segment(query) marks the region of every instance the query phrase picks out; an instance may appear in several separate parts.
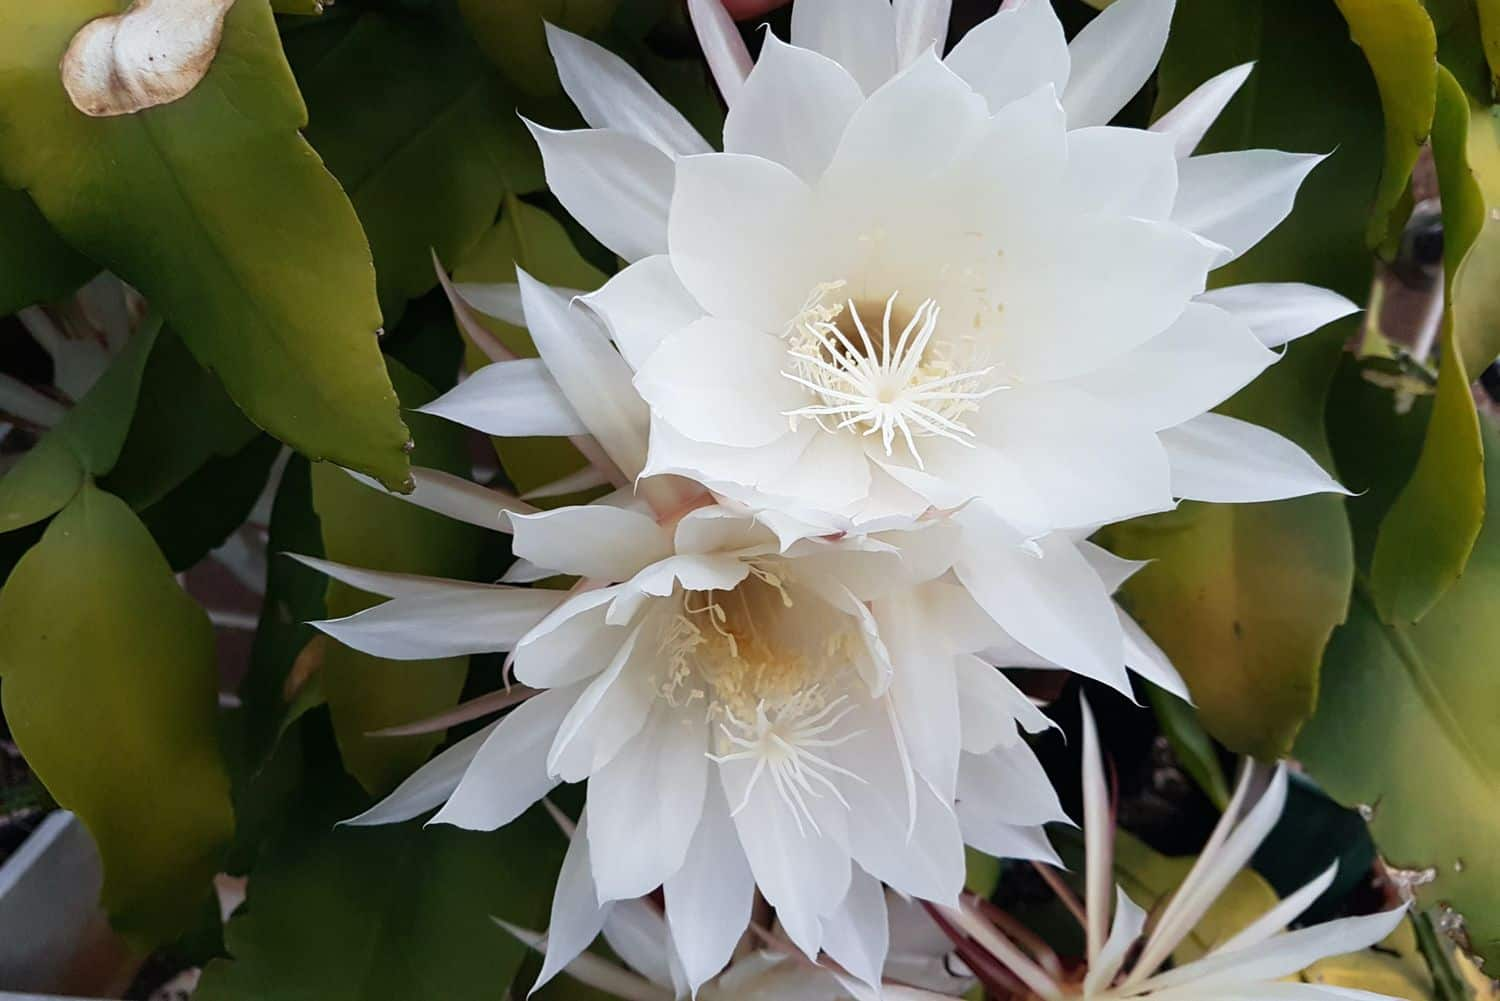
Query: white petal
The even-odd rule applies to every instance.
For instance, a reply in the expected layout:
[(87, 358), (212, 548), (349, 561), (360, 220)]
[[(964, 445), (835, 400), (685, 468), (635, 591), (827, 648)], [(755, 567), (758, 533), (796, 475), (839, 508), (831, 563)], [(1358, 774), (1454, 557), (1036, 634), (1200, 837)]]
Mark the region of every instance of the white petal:
[(1297, 192), (1306, 176), (1325, 158), (1320, 155), (1287, 153), (1274, 150), (1248, 150), (1191, 157), (1180, 161), (1178, 197), (1172, 213), (1172, 221), (1229, 250), (1218, 260), (1219, 265), (1232, 261), (1259, 242), (1291, 212)]
[(768, 32), (759, 58), (737, 102), (729, 110), (724, 127), (724, 152), (756, 155), (783, 164), (810, 183), (816, 182), (831, 160), (850, 117), (865, 100), (859, 86), (842, 66), (817, 52), (784, 43)]
[(1253, 948), (1226, 952), (1218, 951), (1154, 978), (1148, 982), (1165, 988), (1178, 984), (1190, 984), (1195, 992), (1215, 992), (1279, 979), (1300, 971), (1318, 960), (1364, 949), (1382, 940), (1405, 918), (1407, 908), (1403, 906), (1379, 913), (1339, 919), (1275, 936)]
[(1177, 164), (1170, 139), (1137, 129), (1097, 126), (1069, 131), (1067, 181), (1075, 209), (1082, 211), (1163, 220), (1171, 214), (1177, 191)]
[(731, 106), (735, 102), (751, 69), (751, 59), (744, 41), (737, 27), (720, 0), (688, 0), (688, 10), (699, 42), (724, 101)]
[[(533, 500), (566, 496), (609, 485), (608, 475), (593, 465), (588, 465), (579, 470), (527, 491), (522, 499)], [(509, 582), (518, 582), (519, 578)]]
[(853, 873), (849, 890), (843, 902), (835, 912), (824, 920), (823, 948), (829, 957), (867, 985), (878, 988), (889, 947), (889, 930), (884, 888), (880, 882), (857, 868)]
[(819, 52), (842, 65), (867, 93), (871, 93), (889, 80), (896, 70), (896, 30), (894, 13), (888, 0), (819, 0), (813, 3), (794, 4), (792, 12), (791, 35), (794, 45)]
[(523, 358), (490, 364), (474, 372), (451, 390), (417, 410), (422, 413), (434, 415), (492, 435), (511, 436), (572, 436), (588, 432), (540, 358)]
[(1218, 307), (1244, 322), (1266, 347), (1277, 347), (1319, 329), (1329, 323), (1358, 311), (1360, 307), (1335, 291), (1299, 283), (1252, 283), (1210, 290), (1199, 296), (1197, 301)]
[(1114, 594), (1128, 580), (1141, 570), (1149, 565), (1150, 561), (1124, 559), (1096, 544), (1087, 540), (1086, 536), (1076, 542), (1078, 549), (1096, 572), (1110, 593)]
[(1176, 0), (1116, 0), (1081, 31), (1068, 46), (1073, 70), (1061, 100), (1072, 128), (1108, 123), (1143, 86), (1154, 71), (1165, 47)]
[(779, 334), (800, 311), (814, 283), (827, 278), (815, 277), (807, 255), (814, 249), (807, 231), (813, 214), (813, 200), (807, 185), (786, 167), (763, 158), (738, 154), (715, 154), (680, 159), (671, 206), (669, 237), (673, 265), (684, 286), (710, 314), (743, 321), (761, 331)]
[(1153, 429), (1128, 410), (1099, 401), (1069, 384), (1024, 386), (989, 398), (969, 425), (984, 434), (983, 440), (1017, 466), (1027, 485), (1043, 499), (1054, 528), (1093, 526), (1172, 507), (1167, 455)]
[(1113, 840), (1112, 812), (1097, 728), (1087, 698), (1080, 695), (1083, 737), (1081, 786), (1085, 843), (1085, 911), (1088, 961), (1091, 968), (1099, 964), (1108, 925), (1109, 888), (1113, 877)]
[(409, 776), (388, 795), (366, 811), (342, 823), (351, 827), (403, 822), (418, 816), (444, 803), (458, 786), (463, 775), (486, 740), (498, 726), (498, 722), (489, 725), (440, 752)]
[[(665, 921), (655, 904), (645, 899), (619, 900), (610, 908), (602, 930), (606, 942), (614, 953), (655, 985), (669, 989), (673, 986), (671, 950)], [(597, 883), (599, 865), (591, 844), (591, 858)], [(597, 830), (598, 818), (591, 809), (591, 830)]]
[(634, 384), (654, 414), (673, 426), (678, 432), (701, 442), (738, 447), (754, 447), (769, 444), (791, 433), (786, 413), (806, 404), (808, 392), (782, 373), (789, 363), (785, 342), (776, 336), (709, 316), (666, 338), (638, 372)]
[(514, 669), (517, 679), (532, 687), (550, 688), (573, 683), (595, 675), (610, 662), (629, 634), (623, 627), (607, 624), (608, 605), (620, 594), (620, 588), (610, 587), (568, 594), (560, 605), (517, 642), (514, 653)]
[(821, 798), (805, 797), (819, 829), (815, 830), (803, 819), (800, 829), (789, 804), (779, 795), (768, 772), (750, 787), (754, 763), (739, 759), (718, 765), (725, 796), (733, 810), (736, 829), (761, 893), (774, 908), (790, 939), (810, 958), (815, 958), (822, 943), (821, 917), (833, 912), (847, 893), (851, 877), (847, 821), (844, 808), (825, 793)]
[(391, 597), (471, 590), (475, 584), (446, 578), (370, 570), (294, 553), (285, 554), (300, 563), (359, 590), (386, 597)]
[(1020, 738), (1017, 729), (1017, 722), (1030, 733), (1040, 732), (1054, 725), (1046, 715), (997, 668), (974, 656), (958, 656), (956, 665), (963, 751), (973, 754), (983, 754), (1001, 745), (1013, 746)]
[(610, 128), (560, 131), (527, 122), (542, 153), (548, 186), (571, 215), (603, 244), (629, 262), (666, 250), (666, 222), (673, 189), (673, 160), (650, 142)]
[[(1142, 219), (1095, 215), (1060, 221), (1049, 230), (1034, 232), (1035, 244), (1001, 258), (1004, 316), (1013, 330), (1046, 331), (1046, 335), (1008, 340), (1003, 360), (1025, 382), (1052, 380), (1083, 374), (1151, 339), (1176, 321), (1191, 298), (1201, 293), (1220, 249), (1174, 224)], [(988, 399), (982, 413), (994, 402), (1010, 394), (1003, 393)], [(1087, 287), (1090, 294), (1081, 296), (1077, 290)]]
[[(957, 800), (960, 817), (985, 818), (989, 823), (1016, 826), (1035, 826), (1055, 822), (1070, 823), (1050, 780), (1029, 745), (1024, 740), (1011, 747), (999, 747), (983, 755), (963, 754)], [(969, 825), (965, 818), (965, 832)]]
[(553, 899), (548, 930), (545, 961), (532, 990), (538, 989), (550, 980), (593, 942), (602, 929), (609, 910), (609, 905), (600, 905), (595, 892), (587, 835), (588, 820), (586, 812), (580, 818), (562, 865)]
[(703, 316), (703, 311), (679, 279), (668, 255), (654, 255), (635, 262), (616, 274), (600, 289), (583, 297), (583, 301), (600, 316), (621, 354), (632, 369), (639, 369), (663, 338), (690, 325)]
[(1159, 434), (1171, 464), (1172, 494), (1182, 498), (1227, 503), (1270, 501), (1324, 492), (1347, 493), (1299, 446), (1266, 428), (1210, 412)]
[(952, 0), (894, 0), (895, 26), (898, 69), (907, 66), (931, 46), (941, 56), (946, 40)]
[(1150, 126), (1150, 131), (1165, 135), (1173, 141), (1176, 157), (1183, 158), (1190, 156), (1214, 122), (1247, 79), (1254, 67), (1254, 62), (1248, 62), (1222, 72), (1203, 83)]
[(546, 773), (547, 753), (560, 724), (581, 691), (580, 685), (562, 689), (553, 689), (532, 697), (503, 718), (487, 737), (444, 806), (429, 822), (447, 824), (471, 830), (492, 831), (513, 821), (558, 783)]
[(630, 368), (609, 342), (587, 309), (576, 308), (561, 294), (517, 270), (530, 333), (551, 374), (595, 439), (629, 480), (637, 477), (644, 464), (647, 449), (648, 411), (631, 384)]
[(961, 802), (958, 806), (958, 815), (965, 842), (977, 850), (996, 858), (1037, 861), (1063, 869), (1063, 862), (1052, 846), (1043, 827), (1037, 826), (1016, 826), (992, 821), (981, 813), (976, 815)]
[(1130, 948), (1141, 934), (1147, 916), (1146, 912), (1132, 901), (1123, 890), (1117, 887), (1114, 917), (1110, 932), (1097, 959), (1092, 963), (1084, 981), (1084, 992), (1085, 996), (1099, 993), (1111, 983), (1121, 967)]
[(748, 923), (754, 898), (755, 882), (732, 822), (721, 784), (715, 781), (708, 782), (702, 817), (681, 869), (667, 879), (664, 889), (665, 909), (673, 941), (693, 992), (718, 973), (729, 961)]
[(985, 98), (992, 113), (1048, 84), (1060, 95), (1067, 85), (1071, 62), (1064, 32), (1049, 0), (1010, 0), (994, 15), (969, 31), (946, 57), (946, 64)]
[(597, 129), (615, 129), (643, 139), (669, 155), (684, 155), (708, 152), (711, 148), (676, 108), (663, 98), (623, 59), (593, 42), (548, 23), (546, 27), (547, 39), (564, 88), (589, 125)]
[(612, 583), (628, 579), (643, 568), (671, 554), (671, 535), (651, 518), (633, 511), (598, 503), (559, 508), (530, 515), (512, 515), (514, 536), (513, 551), (516, 555), (559, 572)]
[(1156, 430), (1172, 427), (1199, 416), (1230, 397), (1279, 358), (1263, 345), (1242, 321), (1216, 307), (1200, 302), (1190, 303), (1179, 320), (1161, 334), (1104, 367), (1072, 382), (1098, 399), (1109, 402)]
[[(959, 76), (929, 51), (870, 96), (853, 114), (823, 180), (822, 189), (859, 200), (929, 180), (965, 142), (983, 126), (988, 118), (985, 102)], [(870, 0), (889, 9), (883, 0)]]
[(1218, 947), (1217, 951), (1226, 952), (1258, 946), (1267, 939), (1283, 930), (1311, 906), (1332, 884), (1338, 872), (1338, 862), (1336, 860), (1318, 876), (1283, 899), (1275, 906)]
[(795, 465), (776, 474), (759, 478), (756, 487), (769, 496), (786, 498), (789, 504), (821, 511), (840, 511), (868, 497), (873, 473), (863, 442), (853, 435), (827, 433), (820, 430), (814, 432)]
[(890, 697), (915, 767), (943, 801), (950, 803), (955, 794), (961, 738), (959, 697), (953, 656), (945, 653), (942, 636), (937, 635), (909, 593), (872, 602), (871, 609), (892, 664)]
[(1070, 540), (1056, 533), (1036, 542), (1037, 556), (1006, 536), (1003, 526), (976, 513), (966, 511), (965, 516), (992, 533), (993, 543), (973, 549), (956, 568), (960, 580), (991, 617), (1023, 646), (1054, 662), (1128, 693), (1128, 682), (1123, 665), (1123, 638), (1116, 610), (1101, 580)]
[(607, 764), (644, 727), (656, 695), (637, 657), (643, 625), (637, 625), (628, 635), (604, 670), (588, 682), (562, 722), (548, 753), (546, 771), (569, 782), (581, 781)]
[(839, 764), (858, 774), (863, 781), (846, 781), (842, 787), (856, 821), (849, 827), (850, 846), (857, 862), (865, 871), (903, 893), (946, 905), (955, 903), (963, 886), (965, 865), (962, 837), (951, 804), (941, 802), (927, 783), (911, 779), (904, 764), (899, 733), (888, 716), (872, 706), (859, 721), (860, 734), (840, 749)]
[[(505, 492), (485, 487), (465, 478), (439, 470), (413, 466), (412, 475), (414, 490), (410, 493), (396, 496), (419, 507), (471, 524), (497, 531), (508, 530), (507, 513), (531, 513), (537, 508)], [(362, 474), (348, 471), (353, 478), (374, 489), (387, 493), (378, 482)]]
[(689, 591), (732, 590), (749, 575), (749, 564), (735, 556), (702, 556), (688, 555), (668, 558), (645, 569), (628, 583), (628, 589), (637, 589), (646, 594), (661, 597), (671, 596), (677, 584)]
[(629, 899), (649, 894), (682, 867), (701, 814), (708, 771), (707, 724), (701, 708), (679, 711), (659, 699), (639, 733), (589, 779), (588, 802), (593, 825), (591, 850), (599, 899)]
[(560, 603), (564, 595), (535, 589), (475, 584), (398, 598), (343, 618), (310, 623), (323, 632), (354, 649), (380, 657), (398, 660), (420, 660), (508, 650)]
[(500, 283), (458, 283), (453, 286), (463, 301), (477, 311), (515, 326), (525, 326), (524, 310), (521, 302), (519, 286), (512, 282)]

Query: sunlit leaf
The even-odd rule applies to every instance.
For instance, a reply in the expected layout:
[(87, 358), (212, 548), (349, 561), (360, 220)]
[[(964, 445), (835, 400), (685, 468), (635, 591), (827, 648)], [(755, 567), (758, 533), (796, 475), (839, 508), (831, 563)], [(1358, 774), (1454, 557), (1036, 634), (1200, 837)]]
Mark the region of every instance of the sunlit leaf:
[(170, 940), (190, 926), (211, 891), (210, 881), (234, 826), (227, 779), (214, 726), (217, 686), (213, 631), (205, 615), (178, 585), (147, 531), (122, 501), (89, 485), (79, 492), (17, 566), (0, 595), (0, 672), (5, 716), (27, 760), (60, 804), (78, 813), (98, 844), (105, 868), (103, 902), (118, 928), (147, 945)]
[(136, 113), (95, 119), (74, 108), (60, 81), (58, 62), (78, 28), (97, 16), (117, 12), (115, 0), (2, 0), (0, 14), (7, 28), (0, 41), (0, 164), (6, 184), (26, 190), (64, 240), (141, 290), (256, 423), (310, 455), (340, 461), (401, 487), (407, 479), (406, 432), (379, 357), (376, 333), (381, 324), (368, 246), (348, 199), (299, 134), (307, 114), (283, 55), (267, 0), (245, 0), (232, 6), (207, 77), (181, 99)]

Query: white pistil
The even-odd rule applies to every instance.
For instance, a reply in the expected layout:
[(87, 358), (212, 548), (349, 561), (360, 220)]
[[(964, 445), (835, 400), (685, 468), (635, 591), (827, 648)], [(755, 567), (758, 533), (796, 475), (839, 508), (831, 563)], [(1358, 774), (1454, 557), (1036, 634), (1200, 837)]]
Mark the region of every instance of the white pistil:
[(863, 735), (862, 729), (837, 737), (825, 737), (857, 707), (845, 704), (848, 696), (841, 696), (809, 715), (799, 713), (796, 701), (781, 708), (772, 719), (764, 700), (756, 706), (754, 721), (741, 720), (726, 710), (728, 722), (719, 724), (725, 737), (737, 750), (708, 757), (719, 763), (748, 760), (755, 762), (743, 799), (731, 813), (736, 816), (747, 807), (758, 782), (767, 774), (784, 802), (789, 806), (800, 833), (805, 837), (804, 819), (816, 834), (822, 834), (806, 798), (822, 799), (823, 793), (815, 785), (831, 794), (848, 810), (849, 805), (828, 774), (841, 776), (863, 784), (865, 780), (829, 760), (825, 752)]
[[(819, 402), (787, 412), (786, 417), (810, 417), (826, 430), (863, 429), (866, 436), (879, 434), (888, 456), (899, 432), (919, 467), (924, 466), (914, 438), (924, 435), (937, 435), (970, 447), (973, 433), (961, 419), (977, 408), (979, 401), (1007, 387), (985, 385), (994, 367), (962, 371), (930, 350), (942, 310), (933, 299), (923, 300), (892, 344), (892, 313), (899, 291), (885, 302), (878, 349), (853, 300), (848, 300), (849, 317), (858, 336), (858, 345), (835, 321), (845, 307), (824, 305), (822, 296), (843, 286), (833, 282), (816, 289), (791, 329), (793, 369), (781, 375), (811, 390)], [(837, 421), (831, 429), (824, 419)]]

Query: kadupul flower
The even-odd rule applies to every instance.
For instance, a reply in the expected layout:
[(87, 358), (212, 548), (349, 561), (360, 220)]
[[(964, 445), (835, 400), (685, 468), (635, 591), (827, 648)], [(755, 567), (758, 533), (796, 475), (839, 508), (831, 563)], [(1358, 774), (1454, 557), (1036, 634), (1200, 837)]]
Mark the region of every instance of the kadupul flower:
[(767, 32), (752, 70), (735, 35), (699, 8), (699, 25), (730, 107), (718, 153), (622, 62), (598, 46), (555, 29), (550, 35), (565, 86), (593, 128), (562, 133), (534, 126), (551, 188), (569, 211), (630, 265), (584, 301), (605, 320), (653, 414), (648, 472), (680, 473), (755, 506), (810, 513), (847, 528), (978, 499), (1029, 537), (1170, 508), (1177, 499), (1260, 501), (1338, 488), (1297, 445), (1254, 425), (1208, 412), (1277, 359), (1273, 348), (1354, 309), (1342, 296), (1303, 285), (1247, 285), (1205, 292), (1208, 274), (1251, 248), (1288, 214), (1300, 183), (1321, 157), (1268, 150), (1189, 155), (1250, 69), (1242, 66), (1207, 83), (1148, 131), (1107, 125), (1153, 71), (1169, 32), (1173, 0), (1118, 0), (1068, 44), (1047, 0), (1011, 0), (943, 56), (942, 3), (804, 0), (793, 7), (790, 44)]

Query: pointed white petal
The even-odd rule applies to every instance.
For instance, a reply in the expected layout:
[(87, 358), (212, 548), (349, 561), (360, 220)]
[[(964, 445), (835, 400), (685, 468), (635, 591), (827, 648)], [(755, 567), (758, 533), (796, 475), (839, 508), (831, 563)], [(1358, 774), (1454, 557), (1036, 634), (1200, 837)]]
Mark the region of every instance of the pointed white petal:
[[(559, 497), (579, 493), (608, 485), (609, 481), (606, 475), (595, 466), (589, 465), (575, 472), (526, 492), (521, 499), (534, 500)], [(517, 582), (518, 578), (507, 582)]]
[(934, 631), (908, 592), (870, 603), (880, 638), (888, 652), (891, 665), (890, 698), (917, 771), (944, 801), (953, 800), (957, 779), (961, 740), (960, 709), (954, 658), (944, 650), (944, 639)]
[(1172, 494), (1180, 498), (1230, 503), (1269, 501), (1325, 492), (1348, 494), (1305, 451), (1291, 441), (1263, 427), (1209, 412), (1159, 434), (1171, 467)]
[(1187, 685), (1167, 655), (1123, 609), (1119, 609), (1120, 620), (1125, 636), (1125, 662), (1128, 669), (1155, 685), (1190, 703), (1193, 701)]
[(1049, 0), (1010, 0), (997, 13), (968, 32), (947, 56), (945, 63), (985, 98), (992, 113), (1050, 83), (1055, 93), (1063, 94), (1069, 78), (1071, 62), (1064, 32)]
[(664, 338), (703, 317), (703, 310), (679, 280), (669, 255), (654, 255), (635, 262), (616, 274), (600, 289), (583, 297), (583, 301), (598, 314), (623, 357), (632, 369), (639, 369)]
[(1010, 747), (1000, 746), (983, 755), (964, 754), (961, 761), (958, 796), (958, 810), (967, 837), (972, 824), (980, 828), (993, 825), (1032, 827), (1054, 822), (1071, 823), (1059, 802), (1052, 784), (1029, 745), (1023, 741)]
[(593, 42), (548, 23), (546, 27), (547, 39), (564, 88), (589, 125), (597, 129), (616, 129), (647, 141), (668, 155), (684, 155), (709, 152), (711, 148), (680, 112), (661, 96), (622, 58)]
[(729, 110), (724, 127), (724, 152), (751, 154), (781, 163), (810, 183), (816, 182), (831, 160), (849, 119), (865, 99), (859, 85), (838, 62), (811, 50), (786, 44), (767, 32), (761, 54), (738, 100)]
[(681, 868), (701, 816), (709, 762), (707, 758), (707, 723), (701, 708), (682, 711), (671, 708), (665, 701), (657, 701), (641, 730), (606, 766), (594, 772), (589, 781), (588, 800), (593, 827), (591, 850), (599, 899), (629, 899), (649, 894)]
[(558, 974), (592, 943), (602, 929), (611, 905), (602, 905), (598, 902), (594, 886), (587, 834), (588, 820), (586, 811), (580, 818), (562, 865), (553, 899), (546, 944), (546, 958), (532, 990), (538, 989)]
[(1173, 142), (1176, 157), (1183, 158), (1190, 156), (1208, 130), (1247, 79), (1254, 67), (1254, 62), (1248, 62), (1222, 72), (1202, 84), (1150, 126), (1150, 131), (1168, 136)]
[(848, 893), (839, 908), (824, 920), (823, 947), (828, 956), (865, 984), (873, 988), (879, 987), (889, 947), (889, 929), (884, 888), (881, 882), (857, 868), (853, 873)]
[(897, 68), (904, 68), (931, 46), (941, 57), (947, 36), (952, 0), (894, 0), (895, 30), (897, 53)]
[(888, 0), (819, 0), (813, 3), (793, 4), (791, 35), (794, 45), (818, 52), (842, 65), (867, 94), (873, 92), (889, 80), (896, 70), (896, 29), (894, 12)]
[(500, 283), (459, 283), (452, 286), (466, 304), (479, 312), (515, 326), (525, 326), (524, 310), (521, 303), (519, 286), (512, 282)]
[(569, 782), (581, 781), (610, 762), (629, 741), (640, 732), (648, 717), (656, 694), (646, 674), (634, 660), (643, 626), (637, 625), (628, 635), (604, 670), (588, 682), (562, 722), (548, 753), (547, 772)]
[(518, 277), (530, 332), (539, 352), (555, 380), (595, 439), (629, 481), (637, 478), (644, 464), (649, 416), (646, 406), (633, 389), (629, 367), (609, 342), (590, 313), (518, 269)]
[[(508, 531), (507, 513), (534, 513), (535, 507), (505, 492), (482, 486), (465, 478), (439, 470), (413, 466), (411, 475), (416, 488), (410, 494), (394, 495), (409, 503), (470, 524), (496, 531)], [(346, 470), (354, 478), (367, 486), (385, 493), (384, 488), (375, 480), (362, 474)]]
[(429, 822), (435, 824), (448, 824), (471, 830), (492, 831), (513, 821), (557, 784), (546, 772), (547, 751), (564, 716), (578, 696), (581, 685), (550, 690), (533, 697), (505, 716), (489, 733), (443, 808)]
[(1137, 129), (1095, 126), (1071, 131), (1068, 135), (1068, 161), (1066, 181), (1074, 207), (1081, 212), (1094, 212), (1165, 221), (1171, 213), (1177, 191), (1177, 162), (1169, 139)]
[(1201, 301), (1190, 303), (1176, 323), (1135, 350), (1072, 382), (1096, 397), (1130, 413), (1155, 430), (1174, 427), (1204, 413), (1230, 397), (1279, 358), (1261, 343), (1243, 321), (1222, 310)]
[(469, 582), (437, 577), (370, 570), (294, 553), (285, 554), (300, 563), (359, 590), (386, 597), (392, 597), (472, 590), (476, 585)]
[(569, 212), (605, 246), (630, 262), (666, 250), (666, 221), (673, 188), (673, 159), (649, 142), (613, 129), (555, 130), (527, 122), (542, 153), (548, 186)]
[(609, 606), (622, 591), (618, 586), (569, 592), (558, 607), (516, 643), (513, 666), (516, 677), (524, 683), (536, 688), (553, 688), (590, 678), (599, 673), (603, 665), (609, 664), (629, 634), (628, 629), (606, 623)]
[(1275, 150), (1248, 150), (1191, 157), (1180, 161), (1178, 194), (1171, 221), (1228, 250), (1227, 256), (1221, 256), (1215, 266), (1230, 262), (1258, 243), (1291, 213), (1297, 192), (1307, 175), (1326, 157), (1320, 155), (1288, 153)]
[(702, 816), (681, 868), (666, 880), (664, 891), (666, 913), (673, 941), (693, 992), (719, 973), (729, 961), (749, 921), (755, 888), (754, 877), (738, 840), (721, 785), (716, 781), (708, 782)]
[(721, 95), (726, 103), (732, 106), (738, 98), (745, 81), (751, 70), (751, 58), (737, 27), (720, 0), (688, 0), (688, 10), (698, 39)]
[(1108, 937), (1098, 955), (1091, 963), (1084, 982), (1083, 993), (1087, 996), (1099, 993), (1110, 984), (1118, 973), (1131, 947), (1140, 936), (1147, 916), (1145, 911), (1133, 902), (1122, 889), (1117, 888), (1114, 918)]
[[(616, 901), (610, 909), (602, 930), (606, 942), (612, 951), (629, 966), (657, 986), (669, 989), (673, 987), (673, 958), (665, 920), (655, 903), (643, 898)], [(597, 885), (599, 868), (597, 856), (593, 854), (598, 845), (597, 841), (591, 846), (591, 856)], [(597, 831), (598, 819), (590, 803), (591, 827)]]
[(314, 621), (312, 625), (347, 646), (385, 659), (416, 660), (511, 650), (524, 635), (562, 602), (563, 594), (534, 589), (474, 584), (396, 598), (341, 619)]
[(610, 583), (628, 579), (645, 567), (670, 555), (672, 551), (670, 534), (651, 518), (636, 512), (599, 503), (558, 508), (529, 515), (512, 515), (514, 537), (513, 552), (518, 556), (559, 572)]
[(1140, 89), (1154, 71), (1165, 47), (1176, 0), (1116, 0), (1080, 32), (1068, 46), (1073, 68), (1068, 85), (1062, 96), (1062, 103), (1067, 112), (1070, 128), (1104, 124), (1114, 117)]
[(984, 754), (1001, 745), (1013, 746), (1021, 739), (1017, 727), (1017, 722), (1032, 734), (1056, 725), (997, 668), (975, 656), (961, 655), (956, 660), (959, 705), (962, 722), (962, 748), (969, 754)]
[(959, 578), (975, 599), (1003, 629), (1024, 646), (1052, 662), (1101, 681), (1121, 691), (1128, 691), (1128, 680), (1123, 665), (1123, 638), (1117, 614), (1102, 581), (1070, 540), (1056, 532), (1026, 548), (997, 521), (971, 509), (961, 517), (982, 527), (977, 538), (990, 531), (991, 544), (973, 548), (955, 568)]
[(1288, 924), (1295, 920), (1332, 885), (1339, 869), (1336, 861), (1317, 877), (1280, 901), (1277, 905), (1218, 947), (1216, 951), (1225, 953), (1239, 949), (1255, 947), (1285, 929)]
[(522, 358), (494, 363), (477, 370), (454, 387), (418, 410), (492, 435), (509, 436), (569, 436), (588, 432), (540, 358)]
[(1243, 321), (1266, 347), (1277, 347), (1319, 329), (1327, 324), (1358, 311), (1360, 307), (1335, 291), (1298, 283), (1251, 283), (1206, 291), (1197, 300), (1218, 307)]
[(1080, 695), (1083, 732), (1082, 773), (1082, 796), (1086, 862), (1085, 877), (1086, 892), (1085, 907), (1088, 960), (1091, 968), (1099, 964), (1109, 924), (1109, 892), (1113, 877), (1113, 811), (1110, 804), (1097, 728), (1087, 698)]
[(403, 822), (418, 816), (444, 803), (457, 787), (465, 772), (487, 739), (499, 725), (497, 721), (443, 750), (406, 779), (386, 797), (364, 812), (342, 823), (351, 827)]

